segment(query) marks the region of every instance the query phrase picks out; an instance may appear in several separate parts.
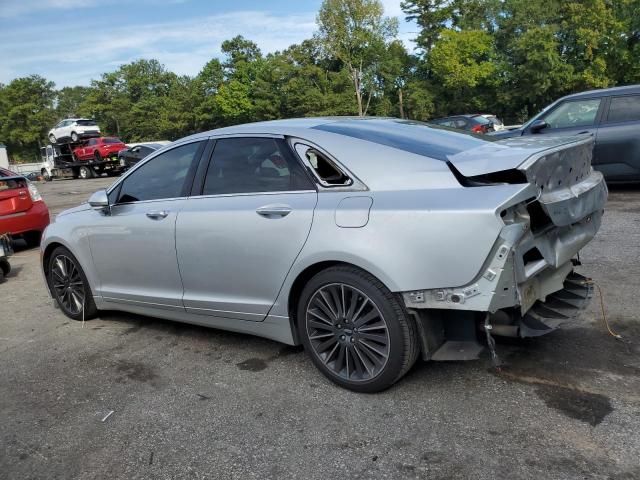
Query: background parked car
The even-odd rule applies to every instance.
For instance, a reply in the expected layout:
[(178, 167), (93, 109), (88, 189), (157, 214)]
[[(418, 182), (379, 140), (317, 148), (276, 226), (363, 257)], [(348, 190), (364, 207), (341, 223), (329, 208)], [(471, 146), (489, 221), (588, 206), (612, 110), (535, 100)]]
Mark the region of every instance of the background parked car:
[(85, 138), (100, 136), (100, 129), (95, 120), (82, 118), (73, 118), (69, 119), (64, 119), (49, 131), (48, 138), (53, 145), (62, 140), (77, 142)]
[(441, 118), (429, 121), (428, 123), (456, 129), (470, 131), (479, 134), (485, 134), (494, 131), (494, 127), (491, 121), (490, 121), (482, 115), (478, 114), (467, 114), (465, 115), (460, 115)]
[(89, 139), (87, 142), (73, 150), (73, 154), (77, 160), (93, 160), (100, 161), (105, 158), (112, 157), (116, 157), (120, 151), (124, 150), (128, 147), (119, 138), (115, 137), (101, 137)]
[(48, 209), (36, 187), (24, 177), (4, 168), (0, 168), (0, 234), (8, 233), (15, 237), (22, 237), (29, 246), (35, 246), (39, 244), (42, 233), (50, 222)]
[(493, 125), (495, 131), (501, 131), (505, 129), (506, 128), (503, 123), (496, 115), (490, 114), (482, 114), (483, 117), (490, 121)]
[(128, 148), (119, 152), (118, 157), (121, 166), (127, 169), (131, 167), (151, 153), (163, 147), (163, 145), (156, 143), (143, 143)]
[(603, 173), (607, 181), (640, 181), (640, 85), (629, 86), (589, 91), (563, 97), (549, 106), (518, 129), (496, 133), (495, 137), (504, 138), (536, 134), (570, 135), (583, 134), (590, 134), (596, 137), (592, 163), (595, 168)]

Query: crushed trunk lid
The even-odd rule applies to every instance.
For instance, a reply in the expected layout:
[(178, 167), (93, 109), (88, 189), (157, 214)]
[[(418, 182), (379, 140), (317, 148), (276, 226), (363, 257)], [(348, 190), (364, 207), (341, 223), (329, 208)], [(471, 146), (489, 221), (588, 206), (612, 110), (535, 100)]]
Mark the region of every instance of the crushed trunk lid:
[(463, 185), (466, 181), (468, 186), (480, 186), (501, 183), (527, 183), (536, 186), (538, 191), (537, 203), (554, 225), (561, 227), (573, 224), (604, 208), (608, 193), (602, 174), (592, 169), (591, 164), (594, 141), (593, 136), (553, 137), (532, 136), (515, 138), (492, 143), (451, 156), (449, 160), (452, 169)]

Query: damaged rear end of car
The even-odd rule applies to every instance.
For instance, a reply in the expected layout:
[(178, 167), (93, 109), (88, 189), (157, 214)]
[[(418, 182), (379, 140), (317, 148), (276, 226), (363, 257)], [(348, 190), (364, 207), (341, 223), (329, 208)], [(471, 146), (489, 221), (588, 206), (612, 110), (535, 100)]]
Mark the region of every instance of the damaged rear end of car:
[(591, 137), (545, 139), (543, 143), (520, 139), (497, 143), (451, 156), (447, 164), (462, 187), (481, 190), (501, 185), (522, 185), (521, 189), (496, 207), (495, 214), (503, 224), (498, 237), (480, 270), (472, 281), (459, 287), (403, 292), (404, 303), (417, 319), (423, 341), (422, 350), (424, 359), (441, 360), (463, 360), (476, 358), (484, 347), (478, 340), (486, 335), (491, 346), (491, 334), (515, 337), (539, 336), (554, 330), (584, 309), (592, 295), (592, 282), (574, 269), (580, 264), (579, 251), (596, 236), (600, 226), (608, 191), (601, 173), (591, 168), (593, 141)]

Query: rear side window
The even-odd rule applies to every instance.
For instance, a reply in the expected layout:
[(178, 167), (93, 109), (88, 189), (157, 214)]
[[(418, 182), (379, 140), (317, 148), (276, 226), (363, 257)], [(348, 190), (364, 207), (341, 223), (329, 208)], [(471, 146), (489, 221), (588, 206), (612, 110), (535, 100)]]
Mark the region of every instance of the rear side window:
[(194, 169), (200, 147), (203, 142), (195, 142), (180, 146), (159, 155), (137, 169), (123, 181), (119, 194), (117, 203), (126, 203), (149, 200), (177, 198), (185, 195), (186, 182), (190, 172)]
[(351, 185), (352, 180), (321, 152), (316, 149), (301, 143), (296, 143), (295, 149), (299, 156), (306, 161), (322, 185), (326, 187), (335, 186), (346, 186)]
[(250, 193), (306, 190), (313, 190), (313, 185), (301, 166), (282, 141), (270, 138), (227, 138), (217, 140), (213, 154), (213, 160), (207, 171), (203, 191), (204, 195)]
[(615, 123), (635, 121), (640, 121), (640, 95), (631, 95), (627, 96), (613, 97), (611, 100), (610, 106), (607, 118), (607, 123)]

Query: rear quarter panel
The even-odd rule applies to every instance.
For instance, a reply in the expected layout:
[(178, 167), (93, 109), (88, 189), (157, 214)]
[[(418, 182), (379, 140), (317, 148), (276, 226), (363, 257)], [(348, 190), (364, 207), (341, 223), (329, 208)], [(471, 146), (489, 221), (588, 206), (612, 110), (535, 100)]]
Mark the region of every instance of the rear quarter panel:
[[(504, 185), (500, 186), (468, 188), (458, 187), (440, 189), (351, 193), (325, 191), (320, 193), (309, 238), (288, 276), (271, 314), (287, 316), (289, 290), (298, 275), (311, 265), (326, 261), (346, 262), (361, 268), (375, 276), (394, 292), (462, 286), (470, 282), (478, 275), (504, 225), (499, 218), (499, 209), (516, 199), (522, 201), (521, 195), (527, 185)], [(350, 196), (369, 196), (373, 199), (367, 224), (360, 228), (338, 228), (335, 219), (336, 208), (342, 199)]]

